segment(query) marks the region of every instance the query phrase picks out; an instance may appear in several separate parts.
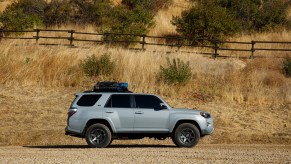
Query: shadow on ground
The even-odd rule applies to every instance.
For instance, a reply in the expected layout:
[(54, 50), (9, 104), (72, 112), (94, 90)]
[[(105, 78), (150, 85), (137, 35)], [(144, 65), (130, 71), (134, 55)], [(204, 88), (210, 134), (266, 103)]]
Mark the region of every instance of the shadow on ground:
[[(47, 145), (43, 146), (22, 146), (26, 148), (30, 148), (47, 149), (78, 149), (91, 148), (87, 145)], [(175, 147), (177, 146), (171, 145), (121, 145), (117, 144), (115, 145), (111, 145), (106, 148), (166, 148)]]

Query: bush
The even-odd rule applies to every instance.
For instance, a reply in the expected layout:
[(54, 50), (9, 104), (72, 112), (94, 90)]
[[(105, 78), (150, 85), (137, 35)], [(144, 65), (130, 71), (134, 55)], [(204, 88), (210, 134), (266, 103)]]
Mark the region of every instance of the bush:
[[(122, 6), (117, 6), (119, 7), (115, 7), (108, 19), (111, 19), (106, 27), (104, 27), (103, 32), (125, 34), (131, 34), (140, 35), (148, 33), (148, 31), (154, 24), (154, 20), (153, 22), (154, 15), (152, 14), (148, 11), (141, 7), (134, 8), (133, 10), (130, 10)], [(139, 41), (139, 37), (137, 37), (130, 35), (109, 35), (103, 39), (110, 42), (123, 41), (130, 41), (125, 45), (129, 45), (131, 41)]]
[(200, 38), (217, 39), (221, 39), (225, 36), (231, 36), (239, 31), (239, 24), (235, 19), (233, 14), (226, 9), (215, 4), (210, 3), (204, 4), (205, 3), (200, 3), (190, 9), (183, 12), (182, 13), (181, 17), (173, 17), (172, 24), (176, 26), (177, 32), (178, 32), (187, 37)]
[(0, 18), (0, 20), (3, 24), (3, 28), (7, 30), (23, 30), (32, 29), (36, 26), (40, 26), (43, 25), (44, 9), (46, 6), (46, 2), (43, 0), (20, 0), (14, 2), (5, 9)]
[(99, 58), (98, 59), (95, 55), (89, 56), (85, 59), (81, 61), (80, 67), (81, 67), (85, 75), (91, 77), (95, 77), (101, 75), (109, 76), (110, 75), (113, 73), (115, 67), (115, 63), (112, 61), (111, 60), (109, 55), (105, 54), (106, 55), (103, 55)]
[(47, 26), (56, 25), (60, 25), (69, 23), (82, 24), (93, 24), (97, 26), (101, 26), (104, 22), (102, 21), (107, 18), (109, 13), (112, 11), (112, 4), (110, 0), (96, 0), (92, 1), (76, 0), (52, 0), (48, 5), (46, 9), (45, 16), (46, 17), (45, 22)]
[(74, 15), (72, 15), (72, 9), (73, 11), (72, 5), (70, 5), (69, 1), (63, 0), (52, 0), (47, 6), (45, 9), (45, 19), (44, 21), (46, 26), (59, 25), (70, 23), (74, 17)]
[(291, 58), (286, 58), (283, 64), (283, 72), (287, 77), (291, 77)]
[(266, 31), (278, 26), (287, 24), (287, 15), (288, 5), (289, 7), (288, 1), (284, 0), (228, 0), (216, 0), (220, 6), (227, 8), (229, 10), (235, 14), (236, 18), (240, 23), (242, 28), (246, 31)]
[[(144, 5), (137, 5), (132, 8), (122, 4), (115, 6), (113, 5), (111, 0), (52, 0), (48, 3), (44, 0), (19, 0), (9, 5), (0, 17), (0, 20), (3, 25), (3, 28), (9, 30), (24, 30), (31, 29), (44, 24), (47, 27), (56, 25), (73, 24), (80, 24), (84, 25), (88, 24), (92, 24), (96, 26), (98, 31), (103, 32), (137, 34), (144, 34), (148, 33), (149, 28), (154, 25), (154, 14), (146, 9)], [(132, 41), (137, 41), (137, 37), (127, 36), (111, 36), (105, 39), (113, 41), (121, 40)], [(162, 0), (167, 1), (169, 0)]]
[(169, 7), (172, 2), (172, 0), (122, 0), (122, 4), (123, 4), (130, 8), (131, 9), (133, 9), (139, 6), (140, 6), (147, 10), (152, 12), (153, 13), (157, 13), (160, 9), (167, 8)]
[(185, 63), (179, 59), (175, 59), (175, 57), (172, 62), (172, 64), (168, 57), (167, 60), (168, 66), (166, 67), (160, 66), (160, 71), (157, 77), (158, 79), (158, 81), (160, 81), (164, 82), (168, 84), (185, 84), (190, 81), (190, 80), (192, 76), (191, 69), (189, 65), (189, 61)]
[(286, 0), (206, 0), (192, 0), (196, 3), (191, 9), (187, 10), (182, 13), (181, 17), (174, 17), (172, 22), (176, 27), (178, 32), (185, 36), (192, 37), (206, 37), (211, 39), (216, 38), (221, 39), (223, 35), (226, 37), (231, 36), (239, 32), (243, 32), (266, 31), (273, 29), (278, 26), (288, 26), (287, 15), (288, 7), (290, 6)]
[(84, 24), (82, 23), (93, 24), (99, 26), (100, 26), (105, 23), (104, 21), (112, 11), (113, 9), (113, 5), (110, 0), (95, 0), (91, 1), (77, 0), (71, 0), (75, 6), (76, 10), (76, 14), (75, 19), (76, 17), (76, 23), (79, 23)]

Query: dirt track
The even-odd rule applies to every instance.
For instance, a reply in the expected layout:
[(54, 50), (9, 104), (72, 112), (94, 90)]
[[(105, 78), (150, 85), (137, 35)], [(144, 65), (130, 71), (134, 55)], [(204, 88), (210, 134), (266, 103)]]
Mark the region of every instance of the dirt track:
[(100, 149), (92, 149), (85, 146), (36, 146), (14, 147), (0, 147), (0, 163), (291, 163), (291, 146), (258, 145), (198, 145), (197, 147), (189, 149), (183, 148), (177, 148), (172, 145), (132, 145), (114, 144), (108, 148)]

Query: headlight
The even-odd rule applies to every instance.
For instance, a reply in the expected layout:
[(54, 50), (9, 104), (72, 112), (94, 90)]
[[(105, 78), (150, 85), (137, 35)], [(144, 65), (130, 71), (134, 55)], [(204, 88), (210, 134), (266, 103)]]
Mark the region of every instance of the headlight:
[(210, 113), (206, 112), (200, 112), (200, 115), (205, 118), (210, 118), (211, 117)]

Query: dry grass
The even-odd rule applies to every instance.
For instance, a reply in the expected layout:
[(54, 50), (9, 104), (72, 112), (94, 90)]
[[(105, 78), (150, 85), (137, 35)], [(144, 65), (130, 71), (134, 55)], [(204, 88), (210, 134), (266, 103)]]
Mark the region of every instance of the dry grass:
[[(289, 103), (288, 96), (290, 93), (290, 79), (284, 77), (281, 72), (282, 62), (283, 59), (259, 59), (242, 61), (238, 59), (215, 60), (197, 55), (180, 52), (167, 54), (167, 49), (155, 51), (135, 51), (111, 47), (101, 46), (86, 48), (69, 48), (61, 46), (40, 46), (28, 44), (21, 45), (22, 40), (15, 43), (8, 41), (2, 41), (0, 47), (3, 51), (0, 54), (0, 83), (9, 86), (15, 85), (24, 86), (44, 86), (73, 87), (78, 86), (91, 87), (95, 81), (106, 80), (128, 81), (131, 85), (132, 90), (140, 92), (147, 92), (163, 94), (167, 96), (177, 92), (176, 96), (187, 95), (186, 98), (192, 98), (192, 94), (199, 97), (203, 96), (221, 99), (225, 101), (254, 104), (284, 104)], [(157, 82), (156, 76), (159, 71), (160, 65), (166, 64), (166, 57), (171, 58), (179, 58), (184, 61), (190, 61), (193, 77), (190, 83), (182, 87), (173, 87), (173, 90), (168, 90), (168, 86), (163, 85)], [(80, 61), (87, 56), (92, 54), (99, 56), (106, 54), (110, 54), (112, 58), (117, 64), (117, 68), (113, 75), (109, 77), (103, 77), (91, 78), (85, 77), (79, 67)]]
[[(191, 55), (178, 52), (169, 54), (165, 51), (160, 50), (156, 52), (147, 51), (141, 52), (103, 46), (87, 48), (69, 48), (61, 46), (37, 46), (17, 41), (13, 43), (6, 41), (2, 41), (0, 47), (0, 84), (0, 100), (1, 106), (0, 115), (1, 119), (0, 124), (0, 145), (36, 145), (83, 144), (85, 141), (64, 136), (64, 128), (66, 124), (66, 112), (73, 98), (73, 93), (91, 88), (96, 81), (103, 80), (129, 81), (130, 89), (136, 92), (146, 92), (159, 94), (175, 107), (199, 108), (209, 111), (214, 115), (216, 130), (215, 134), (204, 139), (202, 143), (263, 143), (290, 144), (290, 109), (291, 96), (290, 85), (290, 79), (284, 77), (280, 70), (282, 59), (262, 59), (248, 60), (230, 59), (216, 60), (198, 55)], [(160, 66), (166, 63), (166, 57), (172, 58), (177, 57), (185, 61), (190, 61), (193, 77), (189, 84), (182, 86), (173, 86), (163, 85), (156, 82), (156, 76)], [(101, 77), (91, 78), (85, 77), (79, 67), (80, 60), (91, 54), (98, 56), (106, 53), (110, 54), (118, 68), (111, 77)]]
[(159, 36), (171, 34), (176, 34), (176, 27), (173, 25), (172, 25), (171, 21), (174, 15), (175, 16), (180, 16), (182, 12), (190, 7), (192, 2), (183, 0), (173, 0), (172, 5), (171, 7), (161, 10), (158, 13), (155, 17), (156, 26), (150, 31), (149, 35)]
[(0, 1), (0, 13), (4, 11), (7, 6), (12, 2), (10, 1)]

